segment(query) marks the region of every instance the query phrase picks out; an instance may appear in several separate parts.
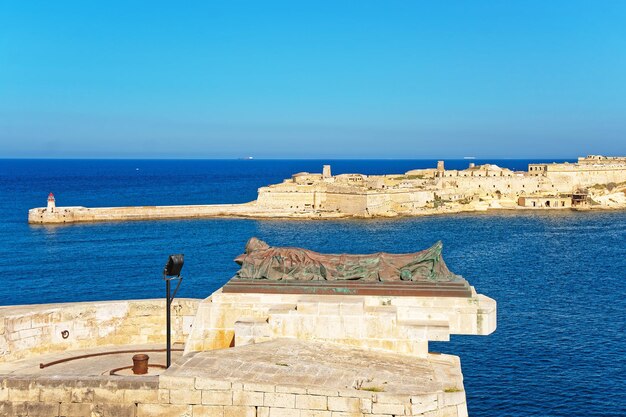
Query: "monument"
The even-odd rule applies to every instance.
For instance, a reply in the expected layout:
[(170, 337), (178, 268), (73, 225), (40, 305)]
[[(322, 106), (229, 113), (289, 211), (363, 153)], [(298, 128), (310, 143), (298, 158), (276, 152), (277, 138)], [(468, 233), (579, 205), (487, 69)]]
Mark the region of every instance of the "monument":
[(326, 294), (339, 293), (346, 295), (396, 295), (471, 296), (470, 286), (462, 277), (450, 272), (442, 258), (442, 242), (438, 242), (428, 249), (416, 253), (402, 254), (378, 253), (366, 255), (338, 254), (323, 254), (301, 248), (283, 247), (271, 247), (263, 241), (253, 237), (246, 244), (245, 253), (234, 259), (241, 267), (234, 278), (224, 287), (224, 292), (249, 292), (304, 293)]
[[(457, 356), (429, 352), (429, 341), (448, 341), (451, 334), (489, 335), (496, 329), (496, 301), (478, 293), (464, 278), (450, 271), (443, 260), (441, 242), (416, 253), (324, 254), (297, 247), (273, 247), (256, 238), (249, 239), (244, 253), (235, 259), (241, 268), (225, 286), (203, 300), (175, 299), (172, 324), (175, 360), (171, 367), (164, 369), (166, 334), (162, 300), (137, 300), (2, 307), (0, 316), (0, 415), (10, 416), (193, 417), (219, 416), (282, 417), (290, 416), (349, 417), (435, 416), (468, 417), (460, 360)], [(135, 367), (138, 359), (145, 360), (139, 373), (127, 370)]]

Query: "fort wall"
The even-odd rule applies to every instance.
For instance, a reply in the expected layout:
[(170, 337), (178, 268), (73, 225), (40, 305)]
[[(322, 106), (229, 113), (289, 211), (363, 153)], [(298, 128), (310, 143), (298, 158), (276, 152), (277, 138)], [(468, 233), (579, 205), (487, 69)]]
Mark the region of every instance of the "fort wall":
[(467, 407), (458, 358), (450, 355), (438, 355), (432, 359), (438, 362), (435, 369), (451, 369), (448, 375), (437, 375), (446, 378), (446, 383), (437, 390), (407, 394), (397, 394), (364, 390), (312, 387), (267, 383), (245, 383), (207, 376), (170, 376), (134, 378), (130, 377), (84, 377), (60, 378), (56, 377), (24, 378), (11, 377), (4, 379), (0, 392), (0, 415), (10, 417), (246, 417), (390, 417), (398, 416), (447, 417), (467, 417)]
[[(188, 353), (160, 375), (132, 376), (102, 374), (90, 375), (88, 365), (83, 373), (36, 375), (29, 367), (26, 374), (19, 372), (24, 360), (32, 362), (40, 355), (61, 352), (64, 359), (78, 349), (134, 345), (147, 342), (164, 343), (164, 300), (139, 300), (1, 307), (0, 312), (1, 334), (6, 341), (0, 366), (0, 416), (167, 417), (287, 417), (355, 417), (434, 416), (467, 417), (467, 407), (459, 357), (427, 352), (427, 340), (448, 340), (450, 333), (488, 334), (495, 329), (495, 301), (477, 294), (468, 299), (429, 297), (320, 296), (287, 294), (223, 294), (220, 290), (201, 303), (195, 299), (176, 299), (173, 306), (175, 343), (187, 339)], [(418, 346), (417, 350), (404, 350), (412, 344)], [(66, 329), (70, 337), (58, 336)], [(373, 375), (372, 382), (362, 375)]]
[[(132, 300), (47, 304), (0, 307), (0, 363), (24, 358), (32, 355), (81, 349), (89, 347), (157, 343), (165, 343), (165, 300), (149, 299), (147, 300)], [(172, 333), (174, 342), (183, 343), (190, 331), (200, 299), (183, 299), (174, 300), (172, 310)]]

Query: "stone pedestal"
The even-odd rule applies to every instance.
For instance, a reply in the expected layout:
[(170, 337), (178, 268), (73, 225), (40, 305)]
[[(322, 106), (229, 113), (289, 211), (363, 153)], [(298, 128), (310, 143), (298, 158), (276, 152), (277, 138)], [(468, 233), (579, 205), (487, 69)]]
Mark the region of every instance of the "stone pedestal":
[(424, 297), (337, 295), (272, 294), (250, 293), (225, 293), (220, 289), (200, 303), (191, 333), (187, 341), (185, 353), (223, 348), (267, 341), (278, 338), (293, 338), (303, 340), (326, 342), (420, 356), (428, 354), (428, 341), (448, 341), (450, 334), (489, 335), (496, 329), (496, 302), (490, 298), (476, 293), (472, 287), (472, 297)]

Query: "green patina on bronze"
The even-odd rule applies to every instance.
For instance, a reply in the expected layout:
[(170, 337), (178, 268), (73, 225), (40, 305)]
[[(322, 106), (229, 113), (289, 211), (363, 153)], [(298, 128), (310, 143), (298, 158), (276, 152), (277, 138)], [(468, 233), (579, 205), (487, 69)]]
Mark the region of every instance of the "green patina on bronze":
[[(460, 283), (465, 281), (462, 277), (449, 271), (442, 257), (442, 242), (438, 242), (428, 249), (418, 252), (406, 254), (391, 254), (382, 252), (365, 255), (339, 254), (324, 254), (300, 248), (290, 247), (271, 247), (263, 241), (253, 237), (247, 242), (245, 253), (234, 259), (241, 267), (235, 278), (243, 280), (296, 281), (334, 281), (385, 282)], [(348, 288), (334, 291), (350, 293)]]

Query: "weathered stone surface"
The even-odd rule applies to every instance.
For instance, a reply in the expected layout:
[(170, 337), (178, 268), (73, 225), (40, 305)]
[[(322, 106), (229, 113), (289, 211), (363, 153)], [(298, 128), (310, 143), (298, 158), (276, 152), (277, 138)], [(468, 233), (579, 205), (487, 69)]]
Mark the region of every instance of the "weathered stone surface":
[(264, 406), (264, 393), (260, 392), (248, 391), (233, 391), (233, 395), (232, 400), (233, 405), (242, 406)]
[(92, 404), (86, 403), (60, 403), (59, 416), (70, 417), (82, 417), (91, 415)]
[[(169, 399), (171, 404), (203, 404), (203, 398), (202, 391), (189, 389), (171, 389), (170, 392)], [(231, 392), (227, 392), (229, 396)], [(205, 404), (211, 404), (210, 402)]]
[(353, 412), (355, 413), (360, 412), (360, 402), (358, 398), (342, 397), (328, 397), (328, 409), (332, 411), (342, 411)]
[(313, 410), (328, 410), (328, 402), (327, 397), (323, 396), (303, 395), (296, 395), (296, 408), (300, 409)]
[(197, 405), (193, 405), (193, 417), (224, 417), (224, 406), (213, 406)]
[(201, 399), (201, 403), (205, 405), (222, 405), (220, 406), (228, 405), (233, 405), (232, 398), (233, 395), (231, 391), (202, 391)]
[(279, 393), (264, 393), (264, 401), (263, 405), (269, 407), (295, 408), (295, 394)]
[(224, 406), (224, 417), (256, 417), (257, 413), (255, 407), (245, 406)]
[[(165, 309), (163, 300), (129, 300), (127, 301), (109, 301), (49, 304), (22, 306), (9, 306), (0, 308), (0, 322), (4, 329), (0, 334), (0, 363), (51, 353), (91, 348), (99, 346), (164, 343), (165, 339)], [(183, 342), (191, 329), (182, 325), (186, 316), (188, 323), (193, 320), (199, 301), (192, 299), (177, 299), (174, 303), (172, 333), (174, 342)], [(64, 330), (68, 332), (66, 339), (61, 335)]]
[(192, 406), (190, 405), (157, 404), (139, 404), (137, 407), (136, 417), (192, 417)]
[(92, 407), (91, 412), (89, 416), (94, 417), (135, 417), (136, 413), (137, 406), (134, 404), (119, 404), (101, 403), (99, 404), (94, 404)]

